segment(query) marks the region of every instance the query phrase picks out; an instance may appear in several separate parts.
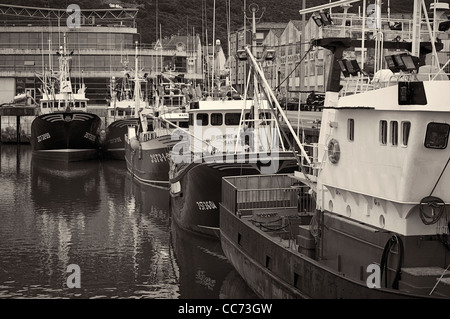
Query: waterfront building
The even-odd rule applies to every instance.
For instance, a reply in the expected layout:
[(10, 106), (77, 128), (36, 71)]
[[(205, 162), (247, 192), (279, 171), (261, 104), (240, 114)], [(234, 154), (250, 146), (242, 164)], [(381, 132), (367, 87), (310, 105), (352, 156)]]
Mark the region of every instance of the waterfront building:
[[(265, 22), (256, 23), (256, 33), (254, 39), (252, 39), (252, 30), (250, 26), (243, 27), (232, 33), (230, 37), (230, 54), (227, 62), (230, 69), (230, 74), (231, 82), (238, 91), (243, 92), (244, 90), (244, 84), (248, 80), (246, 80), (248, 68), (247, 63), (236, 58), (237, 51), (242, 49), (247, 45), (254, 45), (254, 56), (258, 59), (262, 57), (267, 48), (272, 49), (278, 44), (278, 40), (276, 38), (276, 34), (283, 31), (286, 27), (286, 23)], [(273, 43), (269, 43), (263, 44), (268, 34)], [(273, 82), (277, 82), (275, 78)]]
[[(328, 37), (350, 37), (356, 40), (362, 40), (362, 26), (365, 22), (365, 40), (374, 39), (378, 31), (382, 33), (384, 39), (400, 42), (412, 42), (413, 23), (411, 14), (404, 14), (390, 13), (388, 8), (382, 6), (380, 14), (380, 25), (378, 30), (373, 16), (369, 14), (364, 18), (362, 12), (363, 8), (346, 5), (339, 8), (334, 8), (332, 12), (326, 11), (322, 18), (318, 12), (308, 16), (304, 23), (300, 15), (298, 20), (291, 20), (287, 23), (256, 23), (257, 57), (261, 57), (268, 49), (275, 49), (275, 58), (270, 61), (263, 61), (262, 65), (269, 83), (277, 92), (280, 100), (296, 98), (305, 104), (310, 92), (323, 93), (327, 84), (329, 65), (331, 61), (331, 53), (326, 49), (312, 46), (312, 40)], [(368, 75), (373, 76), (375, 71), (381, 68), (387, 68), (383, 56), (397, 52), (384, 49), (376, 53), (374, 48), (360, 47), (354, 47), (346, 50), (345, 59), (356, 60), (363, 71)], [(229, 61), (232, 83), (237, 88), (241, 87), (245, 77), (245, 63), (238, 61), (235, 57), (238, 50), (252, 43), (251, 28), (247, 27), (245, 32), (243, 28), (233, 33), (231, 40)], [(448, 32), (437, 32), (437, 42), (442, 46), (438, 55), (440, 68), (444, 66), (450, 55), (450, 41)], [(439, 24), (447, 21), (448, 4), (438, 3), (435, 11), (432, 5), (429, 10), (428, 15), (432, 22), (435, 13), (435, 30), (442, 29)], [(430, 41), (429, 31), (424, 27), (420, 32), (422, 41)], [(444, 68), (445, 73), (450, 71), (450, 64)], [(361, 52), (365, 52), (362, 60)], [(248, 33), (244, 39), (244, 32)], [(301, 60), (301, 66), (298, 65)]]
[[(79, 25), (69, 25), (69, 13), (64, 9), (41, 8), (6, 5), (0, 5), (0, 14), (2, 21), (0, 28), (0, 103), (10, 103), (17, 94), (28, 93), (36, 102), (42, 97), (40, 76), (47, 70), (52, 69), (57, 70), (58, 65), (56, 53), (62, 45), (65, 33), (69, 52), (73, 51), (71, 66), (71, 77), (76, 90), (84, 83), (86, 87), (86, 96), (89, 100), (87, 106), (89, 111), (95, 113), (105, 120), (109, 96), (109, 85), (112, 77), (121, 78), (125, 69), (133, 69), (135, 62), (136, 41), (139, 48), (139, 65), (148, 76), (146, 82), (142, 84), (142, 91), (145, 99), (152, 99), (152, 83), (161, 72), (166, 70), (169, 64), (176, 65), (175, 73), (188, 80), (197, 81), (202, 80), (202, 53), (199, 36), (179, 36), (149, 44), (142, 43), (136, 20), (137, 8), (81, 9)], [(2, 132), (11, 127), (16, 127), (15, 118), (3, 117), (2, 122)], [(32, 118), (21, 122), (24, 130), (28, 132)]]

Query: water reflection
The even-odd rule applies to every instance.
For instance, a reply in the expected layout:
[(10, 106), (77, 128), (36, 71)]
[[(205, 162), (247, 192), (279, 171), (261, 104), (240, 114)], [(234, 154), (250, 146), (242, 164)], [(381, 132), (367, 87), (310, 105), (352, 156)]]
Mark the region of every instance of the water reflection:
[[(210, 242), (176, 229), (171, 223), (168, 191), (136, 182), (128, 173), (124, 161), (97, 161), (63, 164), (41, 162), (33, 160), (30, 146), (0, 145), (0, 166), (0, 298), (141, 298), (164, 299), (199, 298), (253, 298), (252, 294), (225, 258), (217, 241)], [(78, 264), (81, 270), (81, 288), (67, 288), (67, 266), (71, 264)]]
[(257, 297), (248, 287), (240, 276), (227, 260), (221, 248), (220, 242), (214, 239), (197, 235), (181, 229), (173, 220), (171, 224), (172, 236), (172, 241), (177, 262), (179, 266), (180, 298), (217, 299), (253, 299)]

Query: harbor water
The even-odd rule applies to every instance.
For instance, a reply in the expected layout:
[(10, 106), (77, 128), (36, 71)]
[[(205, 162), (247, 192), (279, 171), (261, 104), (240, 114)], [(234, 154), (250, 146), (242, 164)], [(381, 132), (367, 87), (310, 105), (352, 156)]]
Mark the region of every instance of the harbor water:
[(224, 256), (219, 241), (209, 239), (185, 232), (172, 223), (168, 190), (141, 184), (134, 180), (128, 172), (124, 161), (108, 160), (68, 163), (40, 162), (33, 160), (30, 146), (26, 144), (18, 145), (0, 144), (0, 298), (45, 298), (53, 299), (62, 298), (205, 299), (252, 299), (256, 297)]

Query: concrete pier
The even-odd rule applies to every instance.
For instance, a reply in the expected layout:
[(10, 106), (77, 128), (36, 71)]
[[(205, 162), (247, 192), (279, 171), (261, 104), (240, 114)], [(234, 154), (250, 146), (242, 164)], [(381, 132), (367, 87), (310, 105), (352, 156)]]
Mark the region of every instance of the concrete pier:
[[(37, 116), (37, 106), (26, 106), (28, 105), (18, 106), (4, 105), (0, 107), (0, 131), (2, 130), (1, 123), (2, 123), (1, 118), (2, 116), (16, 117), (16, 139), (15, 143), (23, 143), (29, 141), (23, 141), (20, 136), (21, 130), (21, 118), (26, 116), (31, 117)], [(12, 141), (3, 141), (3, 137), (1, 143)]]

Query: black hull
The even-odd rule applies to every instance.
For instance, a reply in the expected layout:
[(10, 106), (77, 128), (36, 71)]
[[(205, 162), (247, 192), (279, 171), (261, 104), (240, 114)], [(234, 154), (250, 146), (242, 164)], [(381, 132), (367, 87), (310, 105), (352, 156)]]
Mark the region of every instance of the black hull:
[(129, 126), (139, 127), (139, 118), (130, 118), (128, 119), (123, 119), (117, 120), (108, 125), (107, 130), (106, 136), (104, 144), (102, 148), (104, 157), (107, 158), (119, 160), (125, 160), (125, 136), (127, 132)]
[[(222, 198), (222, 178), (228, 176), (253, 175), (261, 174), (261, 165), (257, 163), (225, 163), (221, 164), (211, 163), (193, 163), (186, 165), (178, 170), (170, 179), (171, 195), (171, 208), (172, 216), (175, 221), (181, 228), (197, 233), (216, 238), (220, 237), (220, 216), (219, 204)], [(280, 156), (280, 164), (275, 173), (291, 173), (298, 169), (298, 165), (292, 153), (286, 153)]]
[(140, 147), (133, 148), (132, 144), (125, 142), (125, 158), (128, 171), (130, 172), (132, 176), (142, 183), (158, 186), (169, 187), (169, 164), (170, 152), (173, 146), (178, 141), (171, 140), (171, 135), (165, 135), (140, 143)]
[[(268, 299), (406, 299), (431, 298), (426, 295), (420, 295), (394, 289), (380, 288), (369, 288), (364, 280), (353, 279), (327, 266), (323, 263), (287, 247), (285, 242), (281, 242), (279, 237), (270, 235), (249, 222), (247, 218), (240, 217), (221, 206), (221, 246), (228, 259), (254, 292), (261, 298)], [(356, 250), (353, 255), (359, 255)]]
[(81, 112), (62, 112), (42, 115), (34, 119), (31, 126), (31, 143), (34, 157), (39, 159), (69, 162), (87, 160), (98, 158), (99, 152), (99, 133), (101, 126), (101, 120), (96, 114)]

